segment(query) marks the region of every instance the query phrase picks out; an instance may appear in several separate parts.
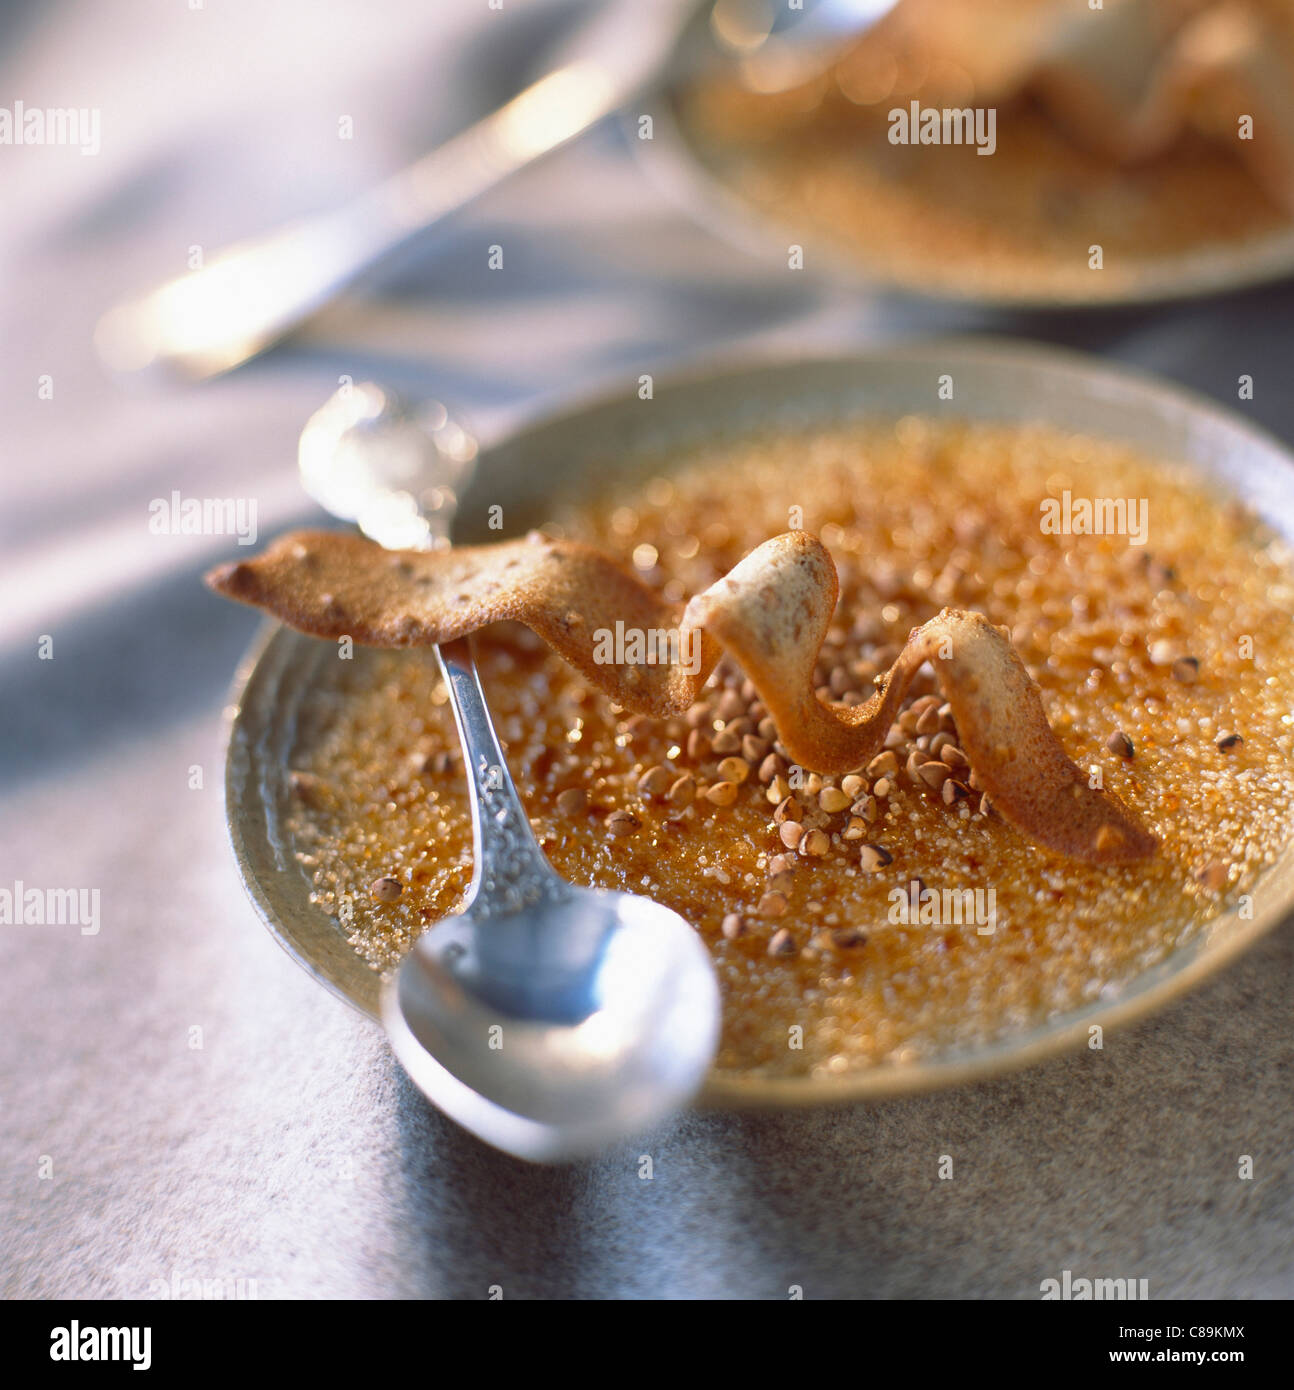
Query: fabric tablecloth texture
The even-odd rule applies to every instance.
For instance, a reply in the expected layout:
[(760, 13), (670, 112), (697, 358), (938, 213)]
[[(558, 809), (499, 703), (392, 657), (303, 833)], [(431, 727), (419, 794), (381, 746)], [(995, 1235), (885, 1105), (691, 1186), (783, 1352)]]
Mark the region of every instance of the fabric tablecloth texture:
[[(1197, 304), (1086, 315), (1020, 315), (902, 303), (781, 277), (720, 243), (659, 196), (613, 122), (507, 184), (418, 246), (393, 277), (340, 301), (289, 345), (231, 377), (197, 388), (128, 387), (106, 377), (90, 346), (96, 316), (123, 295), (183, 271), (190, 258), (357, 192), (489, 107), (523, 51), (527, 6), (464, 0), (427, 4), (74, 1), (0, 9), (0, 105), (91, 107), (101, 114), (99, 149), (0, 146), (5, 192), (0, 228), (5, 603), (0, 609), (3, 762), (0, 768), (0, 882), (97, 890), (99, 927), (0, 925), (0, 1285), (7, 1296), (182, 1297), (196, 1278), (233, 1297), (349, 1297), (656, 1297), (919, 1297), (1032, 1298), (1060, 1272), (1148, 1279), (1151, 1297), (1294, 1294), (1294, 1114), (1291, 1110), (1294, 932), (1279, 930), (1226, 974), (1156, 1018), (1086, 1051), (989, 1083), (877, 1106), (778, 1114), (692, 1113), (593, 1163), (536, 1169), (488, 1150), (434, 1112), (404, 1078), (377, 1028), (319, 987), (276, 946), (244, 898), (223, 833), (220, 712), (256, 618), (202, 590), (203, 568), (238, 549), (228, 537), (151, 534), (149, 502), (181, 495), (256, 498), (260, 537), (316, 516), (295, 481), (300, 426), (346, 373), (445, 398), (487, 438), (595, 388), (746, 346), (797, 352), (952, 330), (1015, 333), (1155, 369), (1294, 441), (1289, 285)], [(1239, 373), (1255, 378), (1253, 401), (1235, 401)], [(502, 272), (486, 269), (490, 244), (506, 248)], [(1237, 1179), (1239, 1155), (1253, 1155), (1253, 1180)]]

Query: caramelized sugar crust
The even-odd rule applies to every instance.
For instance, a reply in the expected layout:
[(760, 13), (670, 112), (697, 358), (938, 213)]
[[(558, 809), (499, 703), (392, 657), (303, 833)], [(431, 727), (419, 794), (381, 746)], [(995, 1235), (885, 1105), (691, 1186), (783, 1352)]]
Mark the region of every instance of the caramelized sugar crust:
[[(479, 639), (483, 681), (532, 823), (553, 863), (573, 880), (651, 894), (691, 919), (714, 952), (726, 1003), (720, 1069), (776, 1075), (831, 1074), (1009, 1035), (1120, 988), (1249, 896), (1294, 827), (1294, 591), (1289, 554), (1241, 506), (1119, 446), (1039, 428), (969, 426), (906, 418), (899, 422), (717, 440), (679, 455), (636, 461), (632, 479), (553, 514), (549, 532), (586, 540), (621, 556), (671, 604), (710, 586), (752, 547), (793, 525), (818, 533), (836, 560), (842, 591), (814, 681), (839, 701), (863, 703), (913, 627), (952, 605), (1008, 626), (1062, 743), (1161, 838), (1161, 852), (1143, 864), (1103, 868), (1049, 856), (1014, 832), (977, 793), (949, 709), (919, 675), (880, 756), (855, 777), (797, 777), (744, 674), (725, 657), (696, 707), (662, 721), (618, 710), (522, 627), (498, 625)], [(300, 718), (290, 832), (319, 902), (376, 970), (392, 967), (420, 930), (456, 907), (471, 877), (471, 836), (453, 724), (430, 653), (357, 651), (309, 696)], [(1064, 504), (1073, 523), (1083, 499), (1121, 499), (1146, 506), (1146, 544), (1126, 535), (1050, 534), (1041, 528), (1043, 503)]]

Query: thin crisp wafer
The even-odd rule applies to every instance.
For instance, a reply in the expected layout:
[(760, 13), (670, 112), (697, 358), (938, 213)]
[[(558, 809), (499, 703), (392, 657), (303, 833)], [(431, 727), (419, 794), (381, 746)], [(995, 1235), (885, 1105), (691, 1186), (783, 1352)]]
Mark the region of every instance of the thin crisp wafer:
[[(996, 810), (1036, 843), (1076, 859), (1111, 864), (1142, 859), (1154, 852), (1157, 841), (1116, 797), (1096, 787), (1070, 760), (1048, 724), (1039, 692), (1008, 639), (978, 613), (947, 609), (915, 630), (869, 701), (857, 706), (825, 703), (813, 691), (813, 671), (839, 593), (835, 568), (826, 547), (808, 532), (790, 532), (766, 541), (681, 611), (671, 607), (609, 556), (585, 544), (533, 534), (526, 539), (432, 551), (389, 551), (354, 534), (299, 531), (278, 539), (262, 555), (212, 571), (206, 582), (225, 596), (262, 608), (303, 633), (379, 647), (428, 647), (499, 621), (514, 620), (531, 628), (590, 682), (629, 710), (658, 717), (681, 714), (694, 703), (725, 648), (757, 688), (790, 758), (812, 772), (842, 773), (863, 767), (879, 752), (914, 675), (929, 660), (952, 711), (964, 751)], [(599, 660), (603, 637), (618, 630), (677, 635), (675, 652), (691, 651), (699, 633), (699, 661), (626, 664)]]

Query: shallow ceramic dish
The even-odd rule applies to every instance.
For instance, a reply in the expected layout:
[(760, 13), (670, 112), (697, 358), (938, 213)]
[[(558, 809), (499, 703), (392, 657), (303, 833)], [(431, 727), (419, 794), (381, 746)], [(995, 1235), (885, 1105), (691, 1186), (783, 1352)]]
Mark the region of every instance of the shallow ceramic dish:
[[(786, 273), (788, 242), (804, 244), (806, 275), (822, 284), (853, 284), (860, 288), (1011, 309), (1101, 308), (1195, 298), (1248, 288), (1294, 275), (1294, 225), (1287, 220), (1240, 238), (1147, 256), (1127, 275), (1091, 273), (1076, 279), (1072, 265), (1057, 260), (1052, 270), (1019, 279), (1000, 267), (988, 274), (978, 263), (973, 243), (931, 258), (919, 266), (890, 264), (885, 255), (843, 247), (810, 223), (777, 217), (744, 195), (724, 170), (728, 158), (693, 137), (681, 112), (680, 94), (692, 74), (706, 74), (724, 63), (702, 15), (684, 32), (667, 71), (674, 75), (639, 109), (625, 113), (624, 136), (657, 188), (691, 217), (726, 242), (767, 264), (771, 276)], [(1096, 215), (1081, 219), (1082, 235), (1074, 245), (1085, 261), (1089, 242), (1102, 240)], [(1125, 196), (1136, 197), (1140, 173), (1132, 170), (1109, 175), (1127, 184)], [(1174, 225), (1190, 210), (1165, 205), (1164, 223)], [(643, 138), (642, 116), (651, 116), (651, 139)]]
[[(843, 359), (753, 364), (658, 383), (650, 406), (634, 392), (529, 427), (482, 453), (477, 477), (492, 497), (507, 488), (514, 518), (541, 519), (544, 500), (575, 486), (610, 455), (685, 445), (727, 427), (746, 431), (765, 423), (787, 426), (945, 410), (962, 418), (1011, 423), (1036, 422), (1125, 442), (1149, 455), (1175, 459), (1246, 503), (1284, 538), (1294, 543), (1294, 459), (1280, 443), (1217, 407), (1135, 372), (1071, 353), (990, 339), (927, 342)], [(264, 628), (240, 670), (231, 706), (225, 804), (233, 847), (252, 900), (275, 936), (315, 977), (365, 1012), (376, 1017), (379, 978), (351, 946), (337, 924), (310, 900), (310, 884), (285, 838), (288, 780), (302, 695), (336, 668), (332, 646), (270, 624)], [(1115, 1000), (1094, 1002), (997, 1043), (824, 1078), (714, 1077), (702, 1098), (708, 1103), (783, 1105), (873, 1098), (977, 1079), (1040, 1059), (1086, 1041), (1091, 1025), (1108, 1028), (1145, 1016), (1217, 971), (1294, 910), (1294, 846), (1288, 845), (1263, 877), (1265, 888), (1253, 919), (1240, 921), (1233, 908), (1212, 921), (1187, 944), (1132, 981)], [(956, 404), (939, 405), (934, 384), (946, 372), (956, 381)], [(465, 513), (485, 515), (468, 494)]]

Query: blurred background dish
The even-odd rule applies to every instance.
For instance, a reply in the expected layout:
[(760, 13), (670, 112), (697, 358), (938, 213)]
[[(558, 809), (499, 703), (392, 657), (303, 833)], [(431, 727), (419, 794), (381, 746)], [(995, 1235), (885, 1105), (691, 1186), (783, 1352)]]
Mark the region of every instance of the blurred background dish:
[(654, 135), (636, 143), (661, 182), (718, 232), (783, 265), (792, 246), (800, 246), (807, 270), (923, 295), (1017, 306), (1105, 306), (1211, 294), (1288, 275), (1294, 264), (1294, 7), (1282, 0), (1111, 0), (1096, 9), (1050, 0), (902, 0), (863, 37), (841, 47), (837, 63), (790, 90), (762, 90), (746, 70), (741, 44), (730, 42), (712, 13), (697, 16), (674, 64), (678, 76), (653, 109)]

